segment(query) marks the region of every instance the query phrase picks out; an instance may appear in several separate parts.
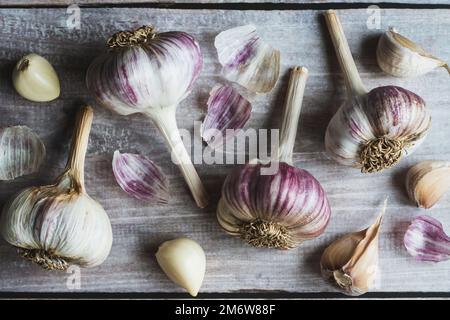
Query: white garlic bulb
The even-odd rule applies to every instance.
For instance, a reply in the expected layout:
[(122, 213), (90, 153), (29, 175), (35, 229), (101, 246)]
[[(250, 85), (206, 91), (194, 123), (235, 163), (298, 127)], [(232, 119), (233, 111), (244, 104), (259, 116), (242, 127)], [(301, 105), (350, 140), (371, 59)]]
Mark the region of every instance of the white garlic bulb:
[(101, 264), (108, 256), (112, 243), (112, 231), (109, 219), (104, 209), (86, 193), (84, 182), (84, 159), (86, 152), (93, 115), (91, 107), (86, 107), (81, 110), (78, 118), (70, 155), (66, 170), (57, 180), (54, 185), (27, 188), (14, 197), (5, 207), (1, 216), (0, 233), (7, 242), (19, 248), (22, 256), (50, 270), (65, 270), (71, 264), (75, 264), (85, 267), (91, 267)]
[(380, 37), (376, 53), (378, 64), (382, 70), (388, 74), (398, 77), (413, 77), (422, 75), (440, 67), (445, 67), (450, 74), (450, 69), (447, 63), (432, 55), (426, 51), (421, 47), (412, 41), (398, 33), (394, 28), (391, 28)]
[(202, 284), (205, 272), (206, 264), (206, 259), (204, 251), (198, 243), (188, 238), (180, 238), (164, 242), (158, 249), (156, 256), (158, 263), (167, 276), (175, 283), (188, 291), (190, 295), (196, 297)]
[(14, 87), (21, 96), (29, 100), (39, 102), (45, 102), (55, 100), (60, 94), (60, 84), (59, 79), (52, 65), (45, 58), (33, 53), (25, 56), (19, 60), (13, 70), (12, 78)]
[(0, 180), (11, 180), (21, 176), (31, 174), (37, 172), (42, 164), (45, 157), (45, 146), (36, 133), (26, 126), (14, 126), (12, 127), (0, 128)]

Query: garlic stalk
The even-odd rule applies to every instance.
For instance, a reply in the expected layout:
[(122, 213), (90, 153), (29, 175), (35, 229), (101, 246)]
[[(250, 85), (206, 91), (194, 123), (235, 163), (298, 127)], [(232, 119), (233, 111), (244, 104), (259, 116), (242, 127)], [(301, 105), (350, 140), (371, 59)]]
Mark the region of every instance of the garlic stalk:
[(159, 130), (167, 144), (189, 187), (198, 206), (204, 208), (207, 204), (207, 194), (186, 150), (180, 136), (175, 117), (176, 107), (190, 92), (201, 71), (203, 60), (199, 45), (191, 35), (183, 32), (173, 32), (157, 33), (151, 26), (145, 26), (132, 31), (123, 31), (115, 34), (108, 40), (109, 52), (96, 58), (90, 66), (87, 73), (87, 86), (99, 102), (104, 106), (122, 115), (141, 113), (152, 121)]
[(440, 67), (445, 67), (450, 74), (450, 69), (447, 63), (435, 57), (418, 45), (412, 41), (398, 33), (394, 28), (391, 28), (380, 37), (376, 53), (378, 64), (383, 71), (391, 75), (398, 77), (413, 77), (422, 75)]
[(327, 247), (323, 253), (320, 264), (324, 279), (331, 280), (346, 294), (351, 295), (360, 295), (366, 293), (372, 286), (377, 273), (379, 252), (378, 243), (378, 237), (383, 216), (386, 206), (386, 200), (383, 208), (375, 223), (368, 228), (361, 231), (348, 234), (336, 240)]
[(25, 56), (19, 60), (13, 70), (12, 78), (14, 87), (21, 96), (29, 100), (39, 102), (47, 102), (56, 99), (60, 94), (60, 84), (59, 79), (52, 65), (45, 58), (33, 53)]
[(409, 254), (419, 261), (438, 262), (445, 261), (450, 259), (450, 237), (445, 234), (442, 224), (437, 220), (429, 216), (423, 215), (415, 218), (407, 230), (404, 237), (404, 245)]
[(325, 15), (327, 24), (342, 71), (343, 71), (349, 97), (332, 118), (327, 128), (325, 138), (325, 146), (328, 153), (333, 159), (341, 164), (358, 168), (364, 173), (377, 172), (393, 166), (404, 156), (412, 152), (424, 139), (431, 124), (431, 117), (426, 108), (425, 103), (419, 96), (401, 87), (391, 86), (378, 87), (367, 92), (358, 73), (340, 22), (334, 10), (328, 10)]
[(0, 180), (12, 180), (18, 177), (34, 173), (38, 171), (44, 160), (46, 151), (43, 143), (36, 133), (26, 126), (14, 126), (12, 127), (0, 128)]
[[(303, 67), (296, 67), (291, 72), (281, 130), (280, 147), (276, 159), (267, 164), (257, 163), (250, 163), (233, 171), (227, 176), (222, 189), (222, 194), (217, 211), (217, 219), (224, 230), (231, 235), (240, 237), (249, 244), (258, 247), (285, 249), (296, 247), (306, 240), (314, 238), (322, 234), (328, 223), (330, 216), (330, 208), (325, 192), (318, 181), (309, 173), (305, 170), (292, 166), (292, 155), (308, 70)], [(274, 168), (275, 172), (268, 173)]]
[(178, 238), (176, 239), (164, 242), (157, 250), (156, 257), (158, 263), (164, 272), (172, 281), (188, 291), (190, 295), (196, 297), (202, 284), (205, 273), (206, 265), (206, 259), (205, 254), (201, 246), (193, 240), (186, 238)]
[(22, 256), (38, 264), (46, 269), (55, 270), (66, 270), (70, 264), (75, 264), (85, 267), (92, 267), (101, 264), (107, 257), (110, 251), (112, 243), (112, 233), (110, 221), (103, 207), (87, 194), (84, 184), (84, 160), (87, 148), (93, 113), (91, 107), (84, 107), (78, 115), (69, 158), (65, 171), (57, 179), (55, 184), (24, 189), (5, 206), (1, 216), (0, 233), (7, 242), (20, 249)]
[(423, 161), (412, 167), (408, 172), (406, 178), (406, 187), (409, 197), (420, 207), (428, 209), (438, 202), (439, 200), (450, 187), (450, 162), (446, 161)]

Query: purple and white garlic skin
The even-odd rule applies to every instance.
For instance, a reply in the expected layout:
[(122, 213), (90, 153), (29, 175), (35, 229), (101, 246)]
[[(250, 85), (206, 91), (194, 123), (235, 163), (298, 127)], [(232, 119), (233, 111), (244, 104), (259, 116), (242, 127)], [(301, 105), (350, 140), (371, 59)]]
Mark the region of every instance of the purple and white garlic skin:
[(181, 139), (177, 125), (175, 115), (177, 106), (190, 92), (201, 71), (203, 63), (203, 58), (198, 44), (192, 36), (184, 32), (177, 31), (158, 33), (150, 26), (145, 26), (132, 31), (125, 31), (114, 34), (108, 41), (109, 51), (95, 59), (89, 67), (86, 78), (87, 86), (100, 104), (122, 115), (141, 113), (151, 119), (163, 136), (172, 154), (172, 159), (179, 167), (189, 187), (198, 206), (203, 207), (207, 206), (207, 194), (194, 167)]
[(138, 154), (120, 153), (117, 149), (114, 153), (112, 164), (113, 172), (117, 182), (122, 189), (128, 194), (133, 197), (143, 201), (164, 204), (168, 203), (169, 196), (168, 187), (168, 180), (159, 166), (145, 156)]
[(409, 254), (419, 261), (436, 262), (446, 261), (450, 259), (450, 237), (445, 234), (442, 224), (438, 220), (426, 215), (422, 215), (415, 218), (407, 230), (404, 237), (404, 245)]
[[(293, 248), (305, 241), (321, 235), (329, 222), (331, 212), (328, 200), (324, 190), (318, 181), (309, 173), (305, 170), (297, 168), (292, 165), (292, 155), (308, 70), (303, 67), (295, 67), (291, 74), (280, 136), (280, 146), (277, 159), (267, 164), (257, 163), (250, 163), (233, 171), (227, 176), (222, 189), (222, 194), (217, 211), (217, 216), (219, 223), (226, 232), (232, 235), (240, 237), (249, 244), (258, 247), (285, 249)], [(266, 170), (271, 167), (277, 167), (276, 171), (270, 174)]]
[(413, 152), (415, 148), (423, 142), (431, 125), (431, 117), (422, 98), (412, 92), (397, 86), (387, 86), (379, 87), (367, 92), (358, 73), (340, 22), (334, 10), (328, 10), (325, 15), (328, 27), (341, 68), (344, 74), (349, 98), (334, 115), (327, 128), (325, 138), (325, 148), (330, 157), (341, 164), (358, 168), (364, 173), (373, 173), (394, 166), (401, 158)]

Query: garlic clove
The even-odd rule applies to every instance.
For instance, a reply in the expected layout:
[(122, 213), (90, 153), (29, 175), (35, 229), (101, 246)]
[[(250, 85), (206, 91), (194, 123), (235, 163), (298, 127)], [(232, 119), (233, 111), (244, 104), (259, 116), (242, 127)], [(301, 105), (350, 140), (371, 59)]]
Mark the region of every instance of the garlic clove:
[(425, 74), (437, 68), (444, 67), (450, 72), (448, 64), (438, 58), (433, 56), (418, 45), (412, 41), (398, 33), (394, 28), (391, 28), (381, 36), (378, 45), (376, 53), (378, 64), (383, 71), (391, 75), (398, 77), (413, 77)]
[(404, 244), (406, 249), (411, 256), (420, 261), (438, 262), (445, 261), (450, 259), (450, 237), (445, 234), (442, 224), (437, 220), (429, 216), (423, 215), (415, 218), (407, 230), (404, 237)]
[(371, 287), (375, 279), (378, 267), (378, 237), (383, 216), (386, 206), (386, 200), (382, 211), (375, 222), (367, 229), (361, 231), (348, 234), (336, 240), (324, 250), (320, 264), (322, 272), (322, 276), (326, 279), (332, 279), (345, 294), (352, 295), (360, 295), (366, 293)]
[(112, 165), (114, 175), (118, 184), (127, 194), (140, 200), (165, 204), (168, 203), (169, 196), (168, 187), (168, 180), (162, 171), (160, 167), (155, 164), (151, 160), (144, 156), (138, 154), (120, 153), (117, 149), (114, 153)]
[(156, 258), (158, 263), (167, 276), (175, 283), (187, 290), (190, 295), (195, 297), (198, 293), (203, 281), (206, 265), (206, 259), (204, 251), (198, 243), (188, 238), (178, 238), (173, 240), (167, 241), (160, 245), (156, 254)]
[(223, 67), (222, 71), (224, 75), (229, 81), (236, 82), (252, 92), (261, 93), (266, 93), (272, 90), (276, 83), (279, 77), (280, 67), (280, 52), (263, 41), (257, 33), (255, 27), (251, 25), (245, 25), (224, 31), (217, 35), (215, 39), (215, 46), (217, 50), (219, 61)]
[(423, 161), (412, 167), (408, 172), (406, 178), (406, 188), (409, 196), (419, 207), (428, 209), (435, 205), (444, 194), (450, 187), (450, 162), (446, 161)]
[(14, 68), (12, 76), (14, 88), (23, 97), (29, 100), (39, 102), (45, 102), (55, 100), (60, 94), (60, 83), (56, 72), (51, 64), (44, 58), (33, 53), (25, 56), (19, 60)]
[(25, 126), (14, 126), (12, 127), (0, 128), (0, 180), (12, 180), (18, 177), (34, 173), (38, 171), (44, 160), (46, 152), (45, 147), (38, 135), (29, 128)]
[[(249, 101), (239, 94), (239, 92), (230, 86), (222, 86), (218, 85), (213, 88), (210, 93), (210, 96), (207, 102), (208, 108), (208, 112), (202, 125), (202, 138), (213, 148), (221, 146), (226, 141), (233, 138), (238, 131), (238, 129), (242, 129), (250, 117), (252, 107)], [(232, 135), (228, 129), (233, 129), (233, 133)]]

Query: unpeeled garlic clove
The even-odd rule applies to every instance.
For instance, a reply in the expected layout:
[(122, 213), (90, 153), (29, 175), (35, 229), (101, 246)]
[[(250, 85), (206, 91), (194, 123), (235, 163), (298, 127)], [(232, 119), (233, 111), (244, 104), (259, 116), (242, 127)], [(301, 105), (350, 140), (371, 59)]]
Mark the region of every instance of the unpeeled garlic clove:
[(322, 275), (326, 280), (331, 279), (345, 294), (352, 295), (360, 295), (366, 293), (370, 289), (374, 282), (378, 268), (378, 258), (379, 254), (378, 243), (378, 237), (382, 220), (386, 205), (386, 200), (382, 211), (375, 222), (368, 228), (361, 231), (348, 234), (336, 240), (329, 246), (325, 250), (321, 258), (320, 267), (321, 265)]
[(38, 135), (29, 128), (25, 126), (11, 126), (13, 127), (0, 128), (0, 180), (12, 180), (18, 177), (34, 173), (38, 171), (44, 160), (46, 152), (45, 147)]
[(114, 175), (119, 186), (129, 195), (143, 201), (160, 203), (164, 204), (168, 203), (169, 196), (168, 189), (168, 181), (161, 168), (146, 157), (139, 154), (121, 153), (117, 150), (114, 153), (112, 165)]
[(246, 25), (233, 28), (222, 32), (216, 36), (214, 44), (217, 50), (219, 61), (223, 67), (222, 71), (224, 75), (229, 81), (236, 82), (252, 92), (261, 93), (266, 93), (272, 90), (276, 83), (279, 77), (280, 67), (280, 52), (272, 47), (261, 39), (257, 33), (255, 27), (251, 25)]
[(202, 284), (205, 272), (206, 264), (206, 259), (204, 251), (198, 243), (188, 238), (178, 238), (173, 240), (167, 241), (160, 245), (156, 254), (156, 258), (160, 266), (165, 273), (172, 281), (188, 291), (191, 296), (197, 296), (199, 290)]
[[(222, 86), (218, 85), (213, 88), (210, 93), (210, 96), (207, 102), (208, 108), (208, 112), (202, 125), (202, 137), (207, 144), (213, 148), (221, 146), (225, 141), (231, 139), (238, 131), (238, 129), (242, 129), (250, 117), (252, 107), (249, 101), (244, 98), (239, 92), (230, 86)], [(235, 134), (230, 134), (230, 129), (232, 129)]]
[(60, 84), (59, 79), (52, 65), (43, 57), (33, 53), (32, 53), (25, 56), (19, 60), (14, 68), (12, 76), (14, 87), (21, 96), (29, 100), (37, 102), (45, 102), (55, 100), (60, 94)]
[(423, 161), (412, 167), (408, 172), (406, 178), (406, 188), (409, 196), (419, 207), (428, 209), (432, 207), (443, 195), (450, 187), (450, 162), (446, 161)]
[(398, 77), (413, 77), (422, 75), (440, 67), (445, 67), (450, 74), (450, 69), (447, 63), (435, 57), (426, 51), (421, 47), (412, 41), (398, 33), (394, 28), (391, 28), (380, 37), (376, 53), (378, 64), (383, 71), (391, 75)]

